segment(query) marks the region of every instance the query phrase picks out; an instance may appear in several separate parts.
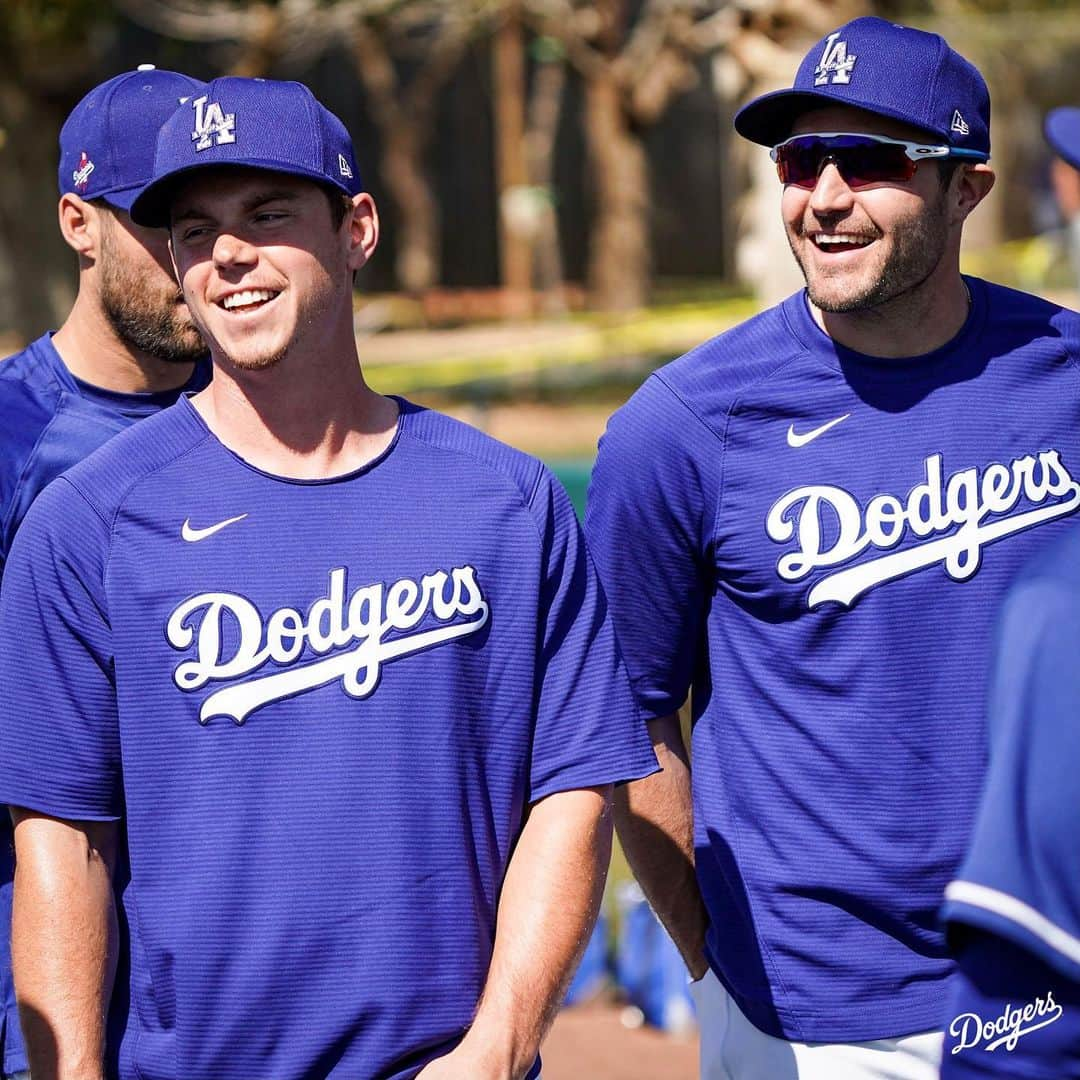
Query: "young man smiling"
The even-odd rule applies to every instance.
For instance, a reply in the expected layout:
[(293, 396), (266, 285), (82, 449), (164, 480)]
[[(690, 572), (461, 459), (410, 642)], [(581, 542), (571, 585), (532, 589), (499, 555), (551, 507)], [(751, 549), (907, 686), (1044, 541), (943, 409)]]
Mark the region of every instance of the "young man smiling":
[(119, 819), (126, 824), (132, 876), (123, 898), (132, 929), (131, 1012), (120, 1052), (120, 1077), (310, 1080), (338, 1077), (504, 1080), (538, 1075), (537, 1049), (593, 922), (607, 863), (611, 784), (655, 771), (656, 761), (629, 689), (598, 585), (567, 498), (542, 465), (438, 414), (374, 393), (364, 382), (353, 337), (352, 276), (375, 251), (379, 222), (344, 128), (301, 84), (220, 78), (183, 106), (161, 130), (153, 181), (132, 206), (136, 222), (169, 226), (176, 273), (215, 362), (212, 385), (86, 461), (39, 499), (13, 549), (0, 610), (0, 742), (0, 798), (14, 806), (20, 873), (15, 896), (16, 972), (33, 1069), (64, 1078), (101, 1078), (101, 1017), (109, 989), (110, 864)]
[[(1080, 318), (1052, 305), (959, 273), (963, 223), (991, 189), (988, 92), (978, 71), (934, 34), (862, 17), (827, 35), (804, 59), (792, 88), (758, 98), (735, 117), (740, 134), (771, 148), (782, 185), (781, 213), (807, 289), (658, 371), (609, 422), (593, 477), (586, 528), (608, 594), (625, 659), (665, 771), (624, 789), (616, 801), (617, 825), (636, 873), (699, 981), (705, 1080), (936, 1078), (951, 965), (936, 915), (942, 894), (965, 849), (984, 768), (986, 695), (992, 615), (1018, 565), (1067, 527), (1080, 502)], [(693, 769), (675, 714), (692, 688)]]

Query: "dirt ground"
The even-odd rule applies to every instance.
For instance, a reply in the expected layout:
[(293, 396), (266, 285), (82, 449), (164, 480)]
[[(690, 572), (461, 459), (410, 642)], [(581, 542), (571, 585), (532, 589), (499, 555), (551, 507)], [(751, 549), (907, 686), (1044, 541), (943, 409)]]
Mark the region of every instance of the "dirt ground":
[(562, 1010), (542, 1050), (544, 1080), (697, 1080), (698, 1045), (696, 1039), (678, 1038), (648, 1027), (633, 1029), (624, 1026), (621, 1021), (621, 1005), (600, 1002)]

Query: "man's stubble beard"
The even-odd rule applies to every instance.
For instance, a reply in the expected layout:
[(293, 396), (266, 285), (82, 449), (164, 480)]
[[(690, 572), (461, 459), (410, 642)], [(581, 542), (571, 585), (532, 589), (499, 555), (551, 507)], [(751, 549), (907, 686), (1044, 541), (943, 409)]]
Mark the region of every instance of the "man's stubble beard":
[[(297, 320), (292, 339), (277, 351), (251, 355), (233, 355), (221, 349), (221, 355), (226, 361), (242, 371), (256, 372), (268, 370), (283, 363), (301, 335), (304, 327), (311, 325), (319, 325), (331, 310), (334, 298), (332, 289), (325, 292), (320, 292), (310, 296), (297, 313)], [(350, 275), (346, 292), (351, 301), (352, 291), (352, 279)]]
[(788, 237), (792, 252), (806, 281), (809, 299), (820, 311), (836, 314), (864, 311), (880, 306), (918, 288), (929, 278), (943, 257), (948, 241), (945, 192), (943, 188), (940, 199), (912, 218), (894, 223), (891, 232), (893, 250), (877, 276), (857, 291), (838, 296), (821, 290), (818, 283), (830, 280), (819, 275), (818, 280), (813, 283), (792, 237)]
[(169, 363), (193, 363), (207, 352), (206, 347), (189, 314), (183, 315), (178, 302), (181, 296), (178, 285), (170, 289), (165, 285), (153, 292), (148, 292), (146, 285), (125, 263), (109, 241), (106, 232), (102, 241), (100, 298), (103, 310), (114, 332), (128, 347)]

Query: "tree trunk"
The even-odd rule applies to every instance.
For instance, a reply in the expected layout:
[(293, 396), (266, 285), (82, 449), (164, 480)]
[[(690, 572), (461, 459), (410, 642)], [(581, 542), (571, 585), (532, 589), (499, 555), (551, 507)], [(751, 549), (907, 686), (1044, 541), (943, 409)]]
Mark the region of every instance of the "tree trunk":
[(373, 118), (379, 127), (382, 143), (382, 153), (378, 167), (384, 184), (397, 210), (397, 248), (395, 256), (395, 269), (399, 284), (407, 293), (420, 294), (431, 288), (437, 280), (440, 265), (439, 222), (437, 206), (424, 170), (422, 156), (428, 132), (417, 115), (408, 116), (398, 101), (402, 94), (391, 57), (378, 34), (366, 26), (359, 26), (354, 36), (354, 53), (357, 71), (368, 94)]
[[(525, 317), (531, 310), (531, 224), (528, 214), (520, 212), (529, 206), (528, 176), (525, 148), (525, 82), (523, 33), (518, 6), (512, 3), (508, 7), (501, 24), (496, 28), (493, 46), (493, 71), (496, 150), (496, 174), (499, 196), (500, 279), (504, 290), (506, 314), (511, 317)], [(525, 207), (516, 208), (515, 203), (525, 201)]]
[(554, 56), (541, 57), (535, 73), (528, 113), (528, 129), (526, 144), (529, 167), (529, 179), (540, 205), (540, 220), (533, 245), (533, 286), (542, 296), (542, 309), (549, 315), (565, 313), (566, 305), (563, 289), (563, 266), (554, 189), (554, 153), (566, 82), (566, 73), (563, 54)]
[(384, 183), (397, 209), (397, 248), (395, 256), (395, 270), (401, 287), (410, 294), (422, 294), (437, 282), (440, 263), (439, 220), (436, 204), (422, 167), (416, 131), (406, 125), (382, 130), (384, 142), (380, 169)]
[(76, 279), (75, 256), (63, 242), (57, 227), (56, 135), (64, 118), (63, 112), (40, 101), (21, 88), (10, 84), (0, 86), (0, 172), (5, 177), (0, 189), (0, 254), (14, 270), (10, 275), (10, 325), (21, 341), (29, 341), (61, 322), (73, 303)]
[(588, 81), (586, 92), (586, 126), (596, 202), (589, 254), (589, 286), (594, 306), (605, 311), (628, 311), (640, 308), (646, 303), (649, 271), (648, 178), (644, 147), (631, 127), (621, 101), (620, 90), (609, 69)]

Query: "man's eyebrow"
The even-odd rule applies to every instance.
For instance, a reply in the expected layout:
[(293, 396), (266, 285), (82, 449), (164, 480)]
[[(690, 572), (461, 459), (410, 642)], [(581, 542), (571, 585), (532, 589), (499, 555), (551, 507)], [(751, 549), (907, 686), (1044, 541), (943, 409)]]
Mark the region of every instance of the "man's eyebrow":
[[(294, 203), (299, 199), (299, 195), (294, 191), (287, 189), (270, 189), (256, 192), (242, 203), (242, 211), (249, 213), (270, 202), (281, 202)], [(215, 215), (211, 211), (196, 203), (186, 205), (181, 203), (178, 210), (174, 211), (171, 219), (173, 224), (194, 219), (213, 219)]]

